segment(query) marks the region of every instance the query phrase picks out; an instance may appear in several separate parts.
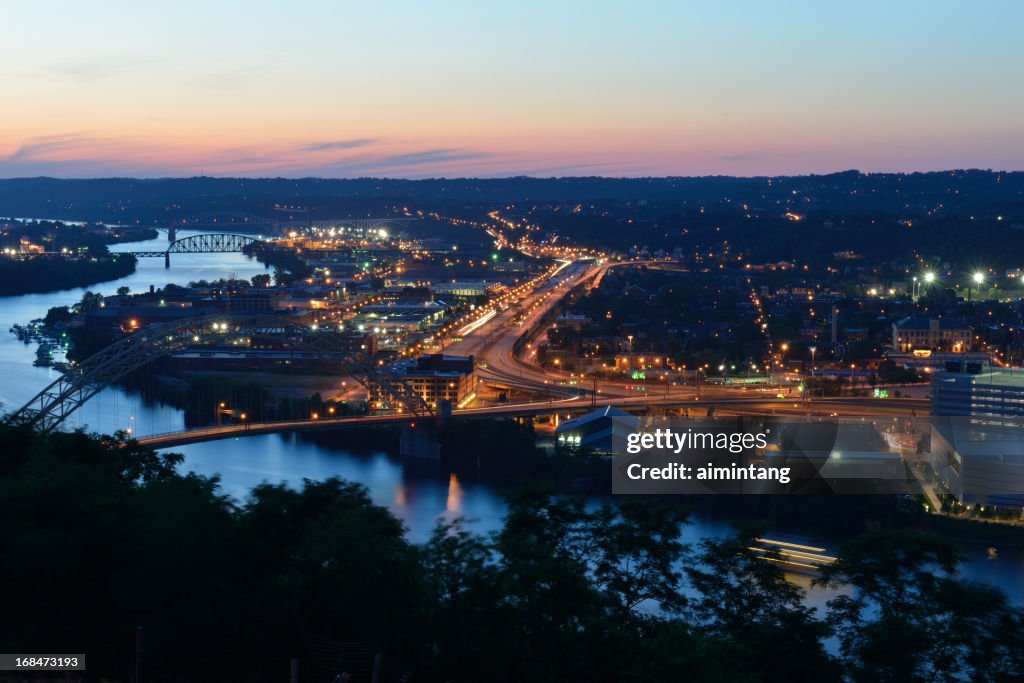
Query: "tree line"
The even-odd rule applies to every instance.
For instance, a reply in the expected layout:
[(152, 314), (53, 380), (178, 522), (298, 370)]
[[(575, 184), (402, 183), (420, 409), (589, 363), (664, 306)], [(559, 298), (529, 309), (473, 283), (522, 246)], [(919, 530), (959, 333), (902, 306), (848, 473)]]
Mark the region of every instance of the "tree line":
[(786, 579), (779, 566), (750, 550), (752, 529), (690, 545), (682, 539), (688, 511), (650, 498), (621, 498), (597, 508), (533, 483), (508, 492), (505, 524), (490, 536), (474, 533), (461, 521), (439, 524), (429, 541), (410, 543), (398, 518), (371, 501), (363, 486), (335, 479), (305, 482), (300, 489), (263, 483), (242, 502), (221, 493), (216, 479), (181, 472), (181, 456), (155, 453), (120, 435), (96, 438), (79, 432), (44, 435), (6, 424), (0, 429), (0, 526), (5, 552), (0, 568), (0, 595), (7, 615), (0, 627), (0, 648), (8, 652), (85, 652), (91, 680), (130, 681), (135, 663), (135, 633), (143, 628), (142, 681), (287, 681), (291, 659), (299, 659), (301, 681), (332, 680), (340, 666), (357, 673), (373, 667), (354, 660), (379, 653), (380, 680), (481, 680), (892, 681), (1013, 681), (1024, 676), (1024, 615), (1000, 591), (957, 577), (958, 549), (937, 537), (902, 531), (877, 531), (849, 542), (819, 581), (839, 589), (824, 612), (807, 607), (803, 590)]

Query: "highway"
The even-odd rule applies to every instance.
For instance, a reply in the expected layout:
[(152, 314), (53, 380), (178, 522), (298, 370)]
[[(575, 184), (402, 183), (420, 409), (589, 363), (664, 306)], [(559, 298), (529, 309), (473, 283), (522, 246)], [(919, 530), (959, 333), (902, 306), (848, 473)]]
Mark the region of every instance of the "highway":
[[(517, 341), (533, 332), (544, 318), (570, 291), (581, 285), (595, 286), (610, 268), (632, 264), (633, 262), (597, 264), (593, 261), (563, 262), (559, 269), (542, 285), (512, 306), (490, 318), (486, 323), (472, 330), (461, 340), (446, 347), (445, 352), (456, 355), (474, 355), (478, 363), (478, 374), (487, 384), (561, 396), (578, 394), (581, 388), (591, 392), (596, 389), (599, 395), (610, 397), (627, 397), (637, 395), (622, 382), (596, 381), (573, 377), (570, 373), (543, 368), (515, 355), (514, 350)], [(691, 396), (695, 390), (672, 386), (667, 389), (672, 395)], [(653, 385), (660, 394), (664, 385)]]
[[(589, 398), (596, 389), (597, 397), (628, 405), (643, 404), (660, 405), (665, 403), (682, 405), (690, 401), (711, 401), (737, 399), (756, 402), (770, 400), (771, 405), (764, 410), (803, 414), (822, 412), (814, 406), (830, 407), (831, 412), (868, 406), (881, 413), (891, 412), (885, 401), (874, 399), (841, 399), (837, 405), (835, 399), (819, 398), (808, 404), (795, 396), (776, 401), (779, 388), (735, 387), (707, 384), (701, 386), (679, 385), (658, 380), (656, 375), (641, 389), (633, 382), (586, 379), (529, 362), (530, 354), (523, 358), (513, 353), (517, 341), (531, 334), (565, 295), (578, 286), (596, 287), (612, 268), (641, 265), (670, 267), (674, 265), (634, 261), (603, 263), (588, 261), (562, 261), (560, 267), (544, 283), (503, 311), (485, 316), (467, 330), (460, 340), (446, 346), (444, 352), (455, 355), (474, 355), (478, 365), (477, 375), (487, 384), (499, 388), (517, 389), (547, 396), (564, 397), (586, 394)], [(926, 400), (912, 405), (919, 415), (930, 410)]]

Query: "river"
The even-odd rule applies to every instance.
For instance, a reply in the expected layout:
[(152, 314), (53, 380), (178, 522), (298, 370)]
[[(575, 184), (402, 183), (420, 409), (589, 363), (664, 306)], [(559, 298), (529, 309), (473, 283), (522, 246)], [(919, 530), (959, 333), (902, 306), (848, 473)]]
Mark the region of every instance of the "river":
[[(427, 538), (437, 521), (460, 516), (467, 518), (475, 531), (488, 532), (499, 528), (506, 508), (499, 494), (487, 484), (461, 481), (426, 464), (409, 462), (383, 450), (365, 454), (316, 444), (293, 435), (270, 435), (189, 445), (173, 449), (186, 455), (183, 468), (205, 475), (219, 474), (224, 491), (241, 501), (253, 486), (263, 481), (300, 485), (303, 479), (321, 479), (334, 476), (365, 484), (373, 501), (390, 509), (407, 527), (410, 540), (418, 542)], [(170, 283), (183, 285), (195, 280), (228, 277), (247, 278), (266, 271), (263, 265), (241, 254), (174, 255), (170, 269), (165, 269), (163, 259), (140, 259), (136, 273), (121, 279), (74, 290), (0, 298), (0, 408), (5, 411), (16, 409), (58, 376), (54, 369), (34, 367), (35, 346), (23, 344), (7, 329), (44, 316), (50, 307), (76, 303), (87, 289), (112, 295), (122, 285), (139, 292)], [(71, 426), (104, 433), (130, 428), (139, 436), (183, 429), (183, 412), (165, 404), (144, 402), (136, 393), (108, 387), (70, 418)], [(998, 557), (990, 560), (985, 547), (968, 546), (968, 558), (961, 571), (968, 578), (997, 585), (1019, 603), (1024, 603), (1024, 548), (1001, 548)], [(687, 542), (726, 534), (730, 530), (725, 520), (696, 515), (684, 531)], [(155, 240), (113, 246), (118, 251), (160, 250), (167, 246), (165, 234)], [(830, 594), (812, 588), (808, 602), (818, 607)], [(200, 233), (180, 229), (178, 238)], [(815, 539), (824, 546), (831, 546), (827, 539)]]

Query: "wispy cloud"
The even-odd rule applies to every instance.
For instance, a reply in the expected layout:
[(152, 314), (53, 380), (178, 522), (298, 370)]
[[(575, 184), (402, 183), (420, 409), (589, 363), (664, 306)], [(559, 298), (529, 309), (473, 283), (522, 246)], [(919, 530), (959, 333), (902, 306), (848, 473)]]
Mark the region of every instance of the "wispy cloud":
[(183, 144), (143, 137), (111, 137), (80, 132), (28, 138), (6, 156), (0, 156), (0, 177), (43, 175), (82, 177), (108, 175), (129, 175), (143, 177), (190, 175), (200, 171), (217, 175), (302, 177), (306, 176), (347, 177), (376, 175), (394, 177), (424, 177), (445, 175), (488, 174), (494, 170), (488, 165), (502, 158), (492, 152), (461, 148), (439, 147), (396, 151), (396, 144), (371, 138), (338, 139), (295, 145), (251, 145), (198, 149)]
[(43, 72), (53, 77), (64, 79), (75, 80), (85, 83), (91, 83), (102, 79), (115, 78), (133, 73), (150, 71), (157, 65), (157, 61), (147, 56), (124, 54), (107, 54), (90, 57), (83, 57), (74, 61), (52, 64), (43, 68)]
[[(329, 176), (362, 176), (375, 175), (395, 177), (427, 177), (435, 175), (451, 174), (453, 164), (459, 165), (460, 169), (466, 168), (463, 162), (485, 161), (495, 159), (497, 155), (485, 151), (456, 148), (434, 148), (409, 152), (382, 154), (363, 154), (338, 158), (312, 169), (313, 173)], [(460, 170), (457, 174), (465, 173)]]
[(551, 177), (560, 176), (618, 175), (644, 172), (644, 167), (638, 164), (632, 164), (617, 162), (598, 162), (596, 163), (582, 163), (515, 169), (504, 169), (492, 174), (499, 177), (524, 175), (529, 176)]
[(754, 161), (763, 158), (763, 154), (761, 152), (753, 151), (745, 152), (720, 156), (718, 160), (729, 162)]
[(216, 64), (207, 65), (201, 70), (190, 72), (190, 75), (181, 81), (184, 85), (203, 90), (223, 91), (254, 87), (266, 82), (278, 68), (278, 63), (272, 59), (250, 59), (248, 55), (235, 62), (220, 62)]
[(344, 140), (328, 141), (311, 143), (298, 147), (296, 151), (305, 152), (314, 152), (336, 150), (343, 150), (359, 148), (369, 146), (378, 143), (378, 140), (371, 138), (359, 138)]
[(142, 146), (139, 140), (91, 135), (87, 133), (68, 133), (31, 138), (24, 142), (3, 160), (9, 163), (23, 163), (30, 164), (44, 162), (54, 162), (84, 160), (101, 161), (105, 158), (113, 159), (134, 157), (143, 152)]
[(414, 152), (384, 156), (377, 161), (379, 165), (389, 167), (404, 167), (443, 162), (461, 161), (485, 158), (491, 156), (489, 153), (477, 151), (451, 148), (440, 148)]

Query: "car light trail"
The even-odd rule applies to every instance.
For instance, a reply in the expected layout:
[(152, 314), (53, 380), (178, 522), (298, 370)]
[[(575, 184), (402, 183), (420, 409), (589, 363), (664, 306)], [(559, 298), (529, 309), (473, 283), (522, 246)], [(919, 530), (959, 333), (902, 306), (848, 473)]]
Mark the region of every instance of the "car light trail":
[(457, 336), (465, 336), (469, 334), (484, 325), (496, 315), (496, 311), (492, 310), (474, 322), (468, 324), (457, 332)]

